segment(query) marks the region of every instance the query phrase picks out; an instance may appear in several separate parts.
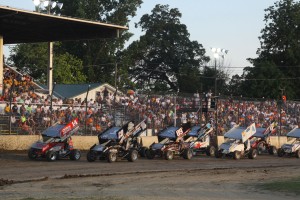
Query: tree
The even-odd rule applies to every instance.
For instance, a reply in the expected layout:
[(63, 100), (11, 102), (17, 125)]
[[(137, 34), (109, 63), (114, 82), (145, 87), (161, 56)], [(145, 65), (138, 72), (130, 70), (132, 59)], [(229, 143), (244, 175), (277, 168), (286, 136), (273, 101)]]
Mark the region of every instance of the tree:
[[(73, 57), (77, 61), (73, 61), (78, 64), (81, 63), (76, 70), (83, 74), (89, 82), (106, 82), (113, 83), (115, 70), (116, 56), (117, 51), (123, 49), (125, 42), (133, 35), (127, 31), (120, 32), (120, 38), (76, 41), (68, 42), (61, 42), (58, 47), (57, 44), (55, 48), (55, 56), (62, 56), (64, 59)], [(104, 0), (100, 1), (96, 0), (60, 0), (64, 5), (61, 11), (62, 15), (85, 19), (93, 20), (126, 26), (128, 23), (130, 18), (136, 15), (136, 10), (142, 4), (143, 0)], [(21, 44), (16, 46), (12, 51), (13, 54), (9, 60), (20, 70), (25, 68), (35, 79), (40, 79), (44, 81), (48, 62), (47, 57), (47, 46), (44, 44)], [(81, 82), (83, 76), (80, 75), (78, 82)], [(59, 79), (63, 81), (67, 79)], [(40, 55), (38, 57), (34, 55)]]
[[(15, 52), (11, 55), (10, 59), (18, 68), (19, 71), (30, 75), (34, 78), (36, 82), (39, 82), (46, 85), (47, 79), (47, 62), (48, 58), (47, 43), (39, 43), (37, 44), (21, 44), (13, 47), (12, 52)], [(53, 78), (55, 82), (68, 84), (73, 83), (84, 83), (86, 80), (86, 76), (82, 72), (83, 68), (81, 60), (73, 56), (68, 53), (63, 53), (61, 54), (55, 54), (53, 61), (53, 65), (54, 71)], [(55, 43), (54, 47), (54, 51), (60, 47), (60, 43)]]
[(141, 17), (140, 22), (136, 24), (136, 27), (140, 27), (145, 34), (138, 40), (133, 42), (126, 50), (123, 55), (123, 64), (128, 66), (129, 75), (139, 88), (144, 89), (149, 89), (154, 91), (161, 90), (177, 91), (178, 89), (182, 92), (194, 92), (200, 88), (200, 81), (199, 77), (201, 65), (209, 61), (209, 58), (205, 56), (205, 49), (196, 41), (189, 41), (190, 34), (188, 33), (186, 25), (180, 23), (181, 14), (177, 8), (169, 9), (169, 5), (156, 5), (151, 14), (146, 14)]
[(266, 12), (264, 20), (266, 25), (261, 32), (262, 34), (259, 38), (261, 45), (261, 47), (257, 50), (258, 58), (253, 59), (249, 59), (255, 68), (248, 71), (250, 73), (244, 78), (249, 78), (254, 77), (262, 79), (268, 79), (281, 78), (286, 80), (274, 84), (269, 81), (260, 81), (260, 84), (256, 83), (251, 86), (254, 91), (261, 95), (264, 94), (262, 88), (269, 93), (271, 97), (279, 96), (279, 87), (284, 87), (288, 93), (287, 96), (290, 98), (299, 98), (300, 96), (299, 90), (300, 86), (299, 81), (295, 81), (300, 77), (300, 28), (300, 3), (293, 0), (280, 0), (265, 10)]

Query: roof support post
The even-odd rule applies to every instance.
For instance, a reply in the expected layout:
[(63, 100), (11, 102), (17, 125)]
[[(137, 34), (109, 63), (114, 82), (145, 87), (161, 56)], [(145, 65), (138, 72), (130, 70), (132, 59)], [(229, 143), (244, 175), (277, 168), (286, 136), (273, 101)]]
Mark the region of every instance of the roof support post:
[(47, 74), (48, 74), (47, 78), (47, 82), (48, 92), (50, 96), (52, 94), (53, 80), (53, 42), (48, 42), (48, 67)]
[(3, 43), (3, 37), (4, 36), (0, 35), (0, 94), (3, 94), (3, 74), (4, 62), (4, 58)]

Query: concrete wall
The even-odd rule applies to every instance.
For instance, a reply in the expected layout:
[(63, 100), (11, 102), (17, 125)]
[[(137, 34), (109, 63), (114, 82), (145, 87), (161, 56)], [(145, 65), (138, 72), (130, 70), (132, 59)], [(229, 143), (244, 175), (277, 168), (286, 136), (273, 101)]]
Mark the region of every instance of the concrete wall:
[[(11, 135), (4, 135), (0, 136), (0, 150), (28, 150), (32, 144), (41, 139), (38, 135)], [(93, 145), (99, 142), (97, 136), (73, 136), (72, 138), (74, 145), (75, 148), (83, 150), (87, 150)]]
[[(0, 138), (0, 150), (27, 150), (32, 144), (42, 138), (39, 137), (41, 136), (35, 135), (1, 135)], [(93, 145), (98, 143), (98, 139), (97, 136), (73, 136), (72, 139), (73, 139), (74, 147), (81, 150), (87, 150)], [(278, 137), (273, 135), (270, 139), (271, 144), (277, 147), (278, 148), (282, 145), (286, 143), (290, 143), (294, 140), (288, 140), (287, 137), (283, 136)], [(147, 147), (154, 142), (158, 142), (157, 136), (142, 136), (141, 139), (142, 145)], [(224, 142), (224, 137), (222, 136), (218, 136), (217, 139), (217, 144), (220, 145)]]

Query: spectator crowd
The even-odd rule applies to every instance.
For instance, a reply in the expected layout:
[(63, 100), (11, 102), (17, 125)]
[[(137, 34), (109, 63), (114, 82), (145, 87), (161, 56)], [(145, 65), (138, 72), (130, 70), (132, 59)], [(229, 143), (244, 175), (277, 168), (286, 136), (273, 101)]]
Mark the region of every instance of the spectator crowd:
[[(3, 93), (0, 99), (2, 105), (2, 114), (6, 116), (10, 116), (12, 126), (17, 128), (28, 134), (36, 134), (48, 127), (57, 122), (64, 123), (68, 122), (73, 118), (77, 117), (82, 128), (81, 130), (82, 134), (94, 134), (98, 133), (114, 123), (121, 123), (127, 120), (146, 120), (148, 127), (156, 131), (168, 126), (180, 125), (182, 123), (189, 121), (196, 125), (203, 124), (209, 121), (216, 127), (217, 126), (219, 134), (223, 134), (236, 124), (247, 126), (255, 121), (257, 127), (266, 127), (273, 121), (280, 122), (282, 129), (280, 134), (284, 134), (289, 130), (299, 123), (300, 102), (284, 102), (284, 104), (279, 106), (275, 100), (235, 100), (231, 98), (219, 98), (216, 104), (217, 106), (216, 111), (203, 112), (199, 109), (201, 104), (210, 106), (212, 99), (207, 98), (207, 94), (179, 95), (146, 95), (134, 93), (129, 93), (122, 96), (116, 96), (105, 89), (101, 93), (96, 100), (67, 99), (53, 98), (51, 103), (51, 96), (38, 96), (34, 91), (33, 82), (32, 78), (11, 72), (10, 70), (6, 70), (4, 74), (4, 86)], [(11, 105), (9, 99), (12, 98)], [(213, 95), (208, 93), (209, 97)]]

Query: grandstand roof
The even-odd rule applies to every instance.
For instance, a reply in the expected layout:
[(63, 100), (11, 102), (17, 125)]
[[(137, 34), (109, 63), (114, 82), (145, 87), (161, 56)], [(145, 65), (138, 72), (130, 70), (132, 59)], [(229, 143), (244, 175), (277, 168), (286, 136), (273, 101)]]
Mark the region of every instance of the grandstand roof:
[[(89, 91), (90, 90), (94, 89), (102, 85), (101, 83), (91, 83), (87, 84), (56, 84), (54, 90), (54, 96), (65, 98), (72, 98), (79, 95), (87, 92), (89, 85), (90, 87)], [(47, 86), (43, 85), (41, 86), (45, 89), (47, 89)]]
[(0, 35), (2, 35), (4, 39), (4, 44), (31, 43), (57, 41), (64, 41), (103, 38), (110, 38), (117, 37), (120, 30), (127, 30), (127, 27), (91, 21), (74, 18), (52, 15), (17, 9), (5, 6), (0, 6)]

